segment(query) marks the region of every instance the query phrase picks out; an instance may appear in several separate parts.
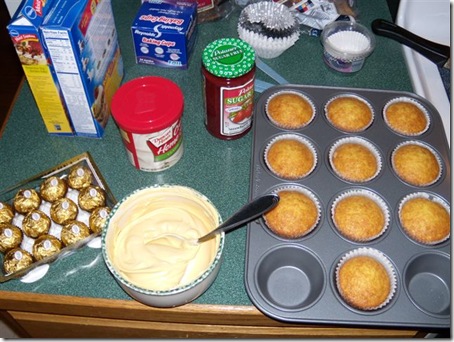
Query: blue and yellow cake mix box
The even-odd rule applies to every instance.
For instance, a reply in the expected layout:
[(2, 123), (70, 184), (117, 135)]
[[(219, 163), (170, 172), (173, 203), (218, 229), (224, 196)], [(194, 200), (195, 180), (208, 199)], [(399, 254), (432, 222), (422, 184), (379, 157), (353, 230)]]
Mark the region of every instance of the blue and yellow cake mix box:
[(46, 50), (51, 60), (65, 103), (76, 136), (97, 138), (102, 136), (110, 115), (110, 106), (113, 95), (119, 87), (123, 76), (123, 63), (117, 39), (117, 33), (111, 4), (111, 0), (54, 0), (53, 5), (39, 28)]
[(39, 27), (47, 14), (53, 6), (54, 0), (23, 0), (12, 17), (7, 27), (10, 36), (21, 64), (28, 83), (46, 128), (50, 135), (55, 135), (72, 136), (73, 132), (63, 99), (59, 85), (52, 67), (51, 62), (44, 48), (42, 40), (39, 34)]
[(163, 0), (147, 0), (142, 3), (131, 27), (135, 51), (136, 61), (139, 64), (146, 64), (170, 68), (187, 69), (190, 56), (194, 46), (197, 34), (197, 2), (193, 1)]

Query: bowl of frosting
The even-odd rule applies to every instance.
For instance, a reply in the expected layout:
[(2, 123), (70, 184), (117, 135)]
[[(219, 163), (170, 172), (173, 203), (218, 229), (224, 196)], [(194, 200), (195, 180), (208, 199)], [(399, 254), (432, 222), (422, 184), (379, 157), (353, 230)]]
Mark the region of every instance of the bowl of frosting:
[(192, 188), (178, 185), (155, 185), (138, 189), (121, 200), (112, 209), (102, 233), (102, 255), (109, 270), (118, 283), (127, 294), (141, 303), (156, 307), (174, 307), (186, 304), (196, 299), (207, 290), (216, 278), (221, 265), (225, 236), (224, 232), (207, 241), (196, 244), (183, 242), (193, 240), (209, 232), (223, 222), (217, 209), (207, 197)]

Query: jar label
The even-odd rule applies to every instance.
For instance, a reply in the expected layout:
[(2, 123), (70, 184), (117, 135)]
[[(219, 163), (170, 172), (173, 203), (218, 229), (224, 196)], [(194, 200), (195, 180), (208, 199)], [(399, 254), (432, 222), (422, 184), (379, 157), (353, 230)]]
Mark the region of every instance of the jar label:
[(239, 134), (249, 129), (252, 123), (252, 119), (254, 87), (254, 78), (252, 78), (244, 84), (237, 87), (221, 87), (220, 90), (221, 99), (220, 104), (220, 113), (222, 113), (222, 118), (220, 122), (220, 131), (222, 135), (231, 136)]

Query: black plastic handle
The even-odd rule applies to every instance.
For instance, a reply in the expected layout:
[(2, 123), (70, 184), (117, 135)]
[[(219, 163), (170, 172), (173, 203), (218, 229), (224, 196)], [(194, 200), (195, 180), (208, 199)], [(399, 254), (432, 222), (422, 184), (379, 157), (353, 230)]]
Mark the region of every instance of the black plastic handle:
[(221, 231), (227, 232), (237, 228), (255, 219), (266, 212), (270, 210), (278, 204), (279, 200), (279, 196), (276, 194), (268, 194), (257, 198), (243, 206), (234, 214), (216, 229), (202, 237), (198, 239), (198, 242), (202, 242), (208, 240)]
[(450, 59), (450, 47), (430, 41), (415, 34), (391, 22), (381, 19), (375, 19), (371, 25), (372, 31), (376, 34), (393, 39), (411, 48), (418, 52), (439, 66), (444, 67), (446, 62)]

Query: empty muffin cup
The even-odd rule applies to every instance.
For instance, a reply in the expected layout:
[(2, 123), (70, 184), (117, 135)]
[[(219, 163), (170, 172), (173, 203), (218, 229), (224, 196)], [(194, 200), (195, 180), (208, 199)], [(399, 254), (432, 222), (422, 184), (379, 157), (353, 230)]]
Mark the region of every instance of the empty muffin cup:
[(324, 269), (319, 259), (309, 249), (294, 245), (280, 245), (268, 251), (258, 262), (255, 271), (255, 276), (258, 287), (259, 293), (267, 303), (279, 309), (288, 310), (300, 310), (305, 309), (316, 303), (324, 291), (326, 282)]
[(451, 276), (450, 272), (451, 268), (449, 256), (443, 253), (430, 252), (417, 255), (408, 262), (405, 268), (403, 277), (405, 290), (413, 303), (417, 307), (422, 311), (430, 315), (441, 316), (449, 316), (450, 312), (451, 294), (450, 295), (451, 283)]

